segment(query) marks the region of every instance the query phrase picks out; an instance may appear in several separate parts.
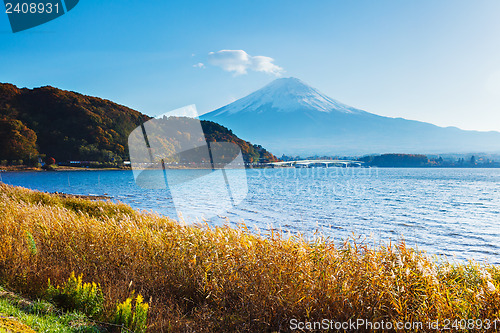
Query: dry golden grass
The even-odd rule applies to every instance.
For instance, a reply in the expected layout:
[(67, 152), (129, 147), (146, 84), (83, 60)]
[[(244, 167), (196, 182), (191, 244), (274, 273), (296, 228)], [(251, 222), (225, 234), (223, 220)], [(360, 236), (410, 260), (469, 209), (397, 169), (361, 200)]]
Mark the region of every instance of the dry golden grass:
[(321, 240), (311, 243), (298, 238), (275, 234), (262, 236), (253, 234), (243, 226), (237, 229), (227, 227), (183, 226), (174, 221), (153, 214), (137, 213), (128, 206), (73, 198), (64, 198), (0, 184), (0, 283), (11, 289), (33, 296), (40, 295), (46, 290), (48, 279), (60, 284), (74, 272), (83, 275), (85, 281), (99, 283), (104, 291), (107, 312), (111, 315), (117, 303), (125, 300), (133, 290), (143, 295), (150, 305), (149, 332), (230, 332), (289, 331), (291, 318), (306, 321), (332, 319), (339, 321), (361, 318), (374, 321), (397, 322), (454, 319), (498, 319), (500, 315), (500, 271), (498, 267), (474, 264), (452, 264), (434, 260), (401, 244), (373, 248), (349, 242), (338, 248), (332, 242)]
[(5, 317), (0, 314), (0, 332), (15, 333), (37, 333), (29, 327), (21, 323), (14, 318)]

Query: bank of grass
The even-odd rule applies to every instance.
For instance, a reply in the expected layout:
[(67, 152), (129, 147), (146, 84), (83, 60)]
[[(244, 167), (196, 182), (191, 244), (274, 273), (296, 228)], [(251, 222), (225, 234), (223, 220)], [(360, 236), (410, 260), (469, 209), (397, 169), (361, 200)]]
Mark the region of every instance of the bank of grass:
[(103, 332), (99, 326), (89, 320), (82, 314), (74, 312), (69, 312), (63, 313), (52, 304), (41, 300), (31, 301), (19, 296), (0, 287), (0, 332), (23, 333), (45, 332), (64, 333), (96, 333)]
[(389, 322), (424, 322), (460, 319), (487, 319), (491, 321), (500, 318), (500, 268), (476, 263), (456, 264), (435, 260), (400, 243), (375, 248), (349, 241), (339, 246), (321, 238), (311, 243), (297, 237), (285, 237), (281, 234), (255, 235), (242, 226), (236, 229), (227, 227), (187, 226), (157, 215), (136, 212), (126, 205), (56, 196), (0, 184), (0, 283), (12, 290), (35, 297), (43, 296), (47, 289), (49, 277), (52, 283), (63, 283), (72, 273), (83, 274), (84, 281), (100, 283), (105, 300), (103, 318), (111, 319), (118, 303), (122, 302), (134, 292), (143, 295), (150, 308), (148, 316), (148, 332), (258, 332), (289, 331), (290, 320), (313, 321), (326, 318), (341, 321), (360, 319)]

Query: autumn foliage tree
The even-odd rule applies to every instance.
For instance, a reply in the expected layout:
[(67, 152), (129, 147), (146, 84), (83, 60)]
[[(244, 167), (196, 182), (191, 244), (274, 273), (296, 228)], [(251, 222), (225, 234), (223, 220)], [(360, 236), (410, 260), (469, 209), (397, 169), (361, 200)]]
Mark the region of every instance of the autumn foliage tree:
[(21, 121), (4, 116), (0, 118), (0, 160), (9, 160), (7, 161), (21, 160), (29, 162), (38, 156), (37, 143), (37, 136), (34, 131), (30, 129)]

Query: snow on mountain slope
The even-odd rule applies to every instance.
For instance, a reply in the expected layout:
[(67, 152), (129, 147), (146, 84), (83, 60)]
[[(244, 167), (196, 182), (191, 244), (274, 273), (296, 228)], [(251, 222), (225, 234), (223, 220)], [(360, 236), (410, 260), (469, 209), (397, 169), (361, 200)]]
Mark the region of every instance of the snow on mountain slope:
[(316, 89), (309, 86), (300, 80), (295, 78), (282, 78), (274, 81), (264, 87), (245, 97), (215, 111), (215, 115), (230, 114), (241, 112), (263, 111), (264, 107), (282, 112), (289, 112), (301, 110), (311, 110), (325, 112), (331, 112), (335, 111), (347, 113), (360, 113), (364, 112), (339, 102), (323, 94)]
[(296, 78), (282, 78), (274, 81), (253, 93), (219, 109), (203, 115), (199, 118), (213, 121), (227, 127), (240, 137), (264, 146), (277, 155), (284, 154), (355, 155), (381, 153), (449, 153), (472, 152), (500, 152), (500, 132), (490, 132), (466, 131), (451, 127), (442, 128), (428, 123), (405, 119), (384, 117), (354, 108), (339, 102), (325, 95)]

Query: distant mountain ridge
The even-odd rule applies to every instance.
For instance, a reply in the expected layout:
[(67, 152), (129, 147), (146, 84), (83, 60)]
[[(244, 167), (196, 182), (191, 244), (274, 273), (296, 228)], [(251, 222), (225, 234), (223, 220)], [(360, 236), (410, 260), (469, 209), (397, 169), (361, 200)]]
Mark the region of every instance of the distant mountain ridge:
[[(135, 128), (151, 118), (137, 111), (110, 101), (48, 86), (34, 89), (18, 88), (11, 84), (0, 83), (0, 160), (12, 161), (22, 159), (24, 163), (37, 158), (39, 154), (54, 157), (56, 161), (83, 160), (104, 162), (114, 162), (129, 159), (127, 146), (128, 136)], [(260, 160), (277, 160), (274, 156), (261, 146), (255, 145), (239, 138), (226, 128), (208, 121), (201, 121), (208, 141), (228, 141), (239, 145), (246, 160), (252, 162)]]
[(450, 153), (473, 152), (500, 152), (500, 132), (465, 131), (454, 127), (439, 127), (428, 123), (400, 118), (390, 118), (377, 115), (346, 105), (327, 96), (296, 78), (280, 78), (253, 93), (219, 109), (203, 115), (201, 118), (219, 123), (232, 129), (236, 134), (261, 143), (276, 154), (334, 155), (343, 154), (353, 155), (383, 153)]

